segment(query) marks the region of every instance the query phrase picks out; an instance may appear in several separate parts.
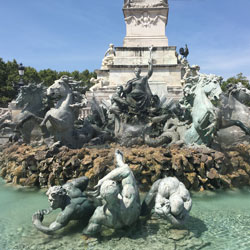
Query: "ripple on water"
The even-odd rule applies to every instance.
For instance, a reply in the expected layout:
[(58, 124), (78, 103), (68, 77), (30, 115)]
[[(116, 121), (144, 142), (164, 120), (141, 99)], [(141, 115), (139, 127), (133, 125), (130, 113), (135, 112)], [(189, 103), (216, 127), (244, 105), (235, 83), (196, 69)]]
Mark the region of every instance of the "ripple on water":
[[(193, 194), (193, 206), (188, 223), (183, 228), (175, 229), (163, 220), (153, 217), (148, 221), (141, 218), (139, 222), (133, 227), (127, 230), (122, 230), (115, 232), (111, 230), (104, 231), (103, 236), (99, 239), (86, 239), (81, 236), (82, 227), (80, 223), (71, 222), (67, 227), (51, 236), (44, 235), (33, 227), (31, 221), (31, 215), (37, 210), (48, 206), (47, 198), (42, 192), (28, 192), (18, 191), (10, 187), (4, 186), (3, 182), (0, 182), (0, 250), (24, 250), (71, 249), (79, 249), (97, 250), (110, 249), (115, 250), (140, 249), (152, 250), (157, 249), (180, 250), (198, 249), (239, 250), (248, 250), (250, 245), (250, 192), (234, 192)], [(45, 223), (48, 224), (55, 219), (57, 212), (46, 217)]]
[(202, 238), (207, 241), (211, 241), (211, 246), (206, 247), (203, 249), (225, 249), (232, 250), (237, 249), (244, 250), (248, 250), (250, 245), (250, 199), (250, 193), (247, 191), (232, 191), (228, 192), (220, 192), (208, 198), (205, 194), (205, 199), (202, 199), (202, 196), (195, 197), (193, 198), (194, 206), (191, 213), (199, 217), (206, 224), (207, 230), (203, 233)]

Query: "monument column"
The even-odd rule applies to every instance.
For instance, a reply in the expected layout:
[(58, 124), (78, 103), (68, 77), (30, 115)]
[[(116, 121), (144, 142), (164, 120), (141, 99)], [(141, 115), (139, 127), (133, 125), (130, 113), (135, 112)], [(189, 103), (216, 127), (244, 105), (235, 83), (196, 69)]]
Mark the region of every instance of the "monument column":
[(123, 47), (148, 47), (152, 45), (155, 47), (163, 47), (168, 46), (168, 40), (165, 34), (166, 27), (168, 19), (168, 15), (169, 9), (167, 0), (125, 0), (123, 9), (124, 17), (126, 24), (126, 36), (124, 39)]
[(146, 75), (148, 70), (148, 61), (150, 57), (149, 47), (153, 46), (152, 55), (154, 72), (149, 82), (152, 93), (160, 96), (164, 95), (170, 98), (178, 99), (182, 96), (181, 73), (181, 65), (178, 60), (175, 46), (169, 46), (166, 34), (166, 28), (169, 10), (168, 0), (125, 0), (123, 7), (124, 18), (126, 25), (126, 34), (122, 47), (113, 47), (108, 50), (112, 52), (111, 55), (105, 56), (100, 70), (96, 70), (98, 81), (103, 82), (102, 87), (99, 91), (95, 91), (95, 95), (99, 100), (104, 99), (104, 96), (108, 97), (117, 85), (124, 85), (130, 80), (134, 78), (134, 71), (135, 67), (141, 67), (142, 75)]

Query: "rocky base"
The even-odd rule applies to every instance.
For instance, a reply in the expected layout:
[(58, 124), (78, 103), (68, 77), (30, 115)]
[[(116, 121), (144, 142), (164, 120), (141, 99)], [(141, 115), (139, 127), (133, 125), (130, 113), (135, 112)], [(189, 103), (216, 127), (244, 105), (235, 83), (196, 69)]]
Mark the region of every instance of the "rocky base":
[[(191, 231), (192, 227), (188, 225), (187, 228), (182, 228), (174, 229), (171, 225), (160, 219), (153, 218), (146, 221), (140, 219), (133, 227), (115, 231), (111, 229), (107, 229), (103, 231), (101, 237), (97, 238), (91, 238), (87, 239), (81, 235), (81, 224), (79, 223), (71, 222), (63, 232), (53, 237), (49, 237), (37, 231), (30, 227), (26, 228), (21, 227), (12, 231), (11, 233), (4, 229), (0, 238), (3, 249), (21, 250), (46, 250), (57, 249), (64, 250), (73, 249), (80, 250), (84, 249), (93, 250), (100, 250), (107, 249), (118, 250), (137, 249), (141, 248), (146, 250), (159, 249), (178, 250), (201, 249), (206, 246), (212, 244), (208, 241), (205, 241), (199, 238), (198, 234)], [(13, 232), (15, 232), (15, 236), (13, 238)], [(70, 232), (70, 228), (74, 233)]]
[(147, 191), (156, 180), (165, 176), (176, 176), (190, 190), (198, 191), (230, 188), (246, 186), (250, 185), (250, 145), (241, 144), (224, 153), (210, 149), (206, 147), (180, 147), (176, 145), (169, 148), (158, 147), (154, 148), (146, 146), (127, 148), (115, 144), (105, 145), (100, 148), (85, 148), (73, 150), (66, 147), (56, 148), (48, 148), (47, 146), (35, 147), (26, 145), (10, 144), (6, 144), (0, 154), (0, 176), (4, 178), (8, 183), (25, 186), (36, 187), (46, 187), (56, 185), (61, 185), (71, 179), (86, 175), (90, 180), (90, 188), (97, 184), (98, 180), (115, 168), (114, 161), (114, 152), (117, 147), (124, 153), (126, 163), (130, 166), (133, 171), (139, 186), (142, 191)]

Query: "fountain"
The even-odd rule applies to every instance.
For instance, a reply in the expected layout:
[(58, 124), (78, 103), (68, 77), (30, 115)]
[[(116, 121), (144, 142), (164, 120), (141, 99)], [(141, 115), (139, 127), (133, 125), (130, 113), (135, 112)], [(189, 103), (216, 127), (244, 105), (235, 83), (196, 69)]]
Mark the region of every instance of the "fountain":
[[(196, 190), (213, 189), (245, 185), (249, 184), (248, 170), (244, 165), (236, 170), (233, 162), (225, 163), (225, 155), (212, 147), (218, 139), (219, 130), (236, 126), (249, 138), (250, 129), (244, 121), (232, 119), (233, 107), (227, 114), (228, 106), (226, 100), (233, 99), (230, 94), (222, 94), (220, 77), (199, 73), (199, 66), (190, 66), (185, 56), (181, 60), (185, 70), (184, 79), (183, 98), (176, 101), (153, 95), (148, 82), (154, 71), (153, 60), (153, 47), (150, 47), (149, 67), (146, 75), (141, 76), (140, 68), (135, 68), (135, 77), (124, 86), (118, 86), (117, 91), (105, 105), (100, 105), (94, 97), (92, 101), (92, 115), (84, 120), (78, 119), (79, 109), (86, 106), (86, 97), (75, 89), (77, 84), (66, 76), (62, 77), (46, 90), (47, 96), (53, 104), (44, 112), (36, 113), (32, 112), (33, 102), (30, 102), (25, 93), (40, 91), (39, 110), (44, 110), (48, 102), (43, 102), (45, 90), (40, 86), (29, 85), (21, 88), (17, 100), (27, 101), (16, 122), (2, 125), (15, 127), (12, 138), (17, 138), (16, 134), (20, 135), (17, 142), (6, 144), (1, 155), (1, 176), (9, 182), (25, 186), (50, 187), (47, 193), (52, 208), (40, 210), (33, 215), (32, 220), (35, 227), (43, 233), (50, 234), (66, 226), (72, 219), (84, 222), (83, 234), (90, 236), (101, 234), (103, 225), (118, 230), (138, 223), (140, 215), (149, 217), (152, 213), (178, 226), (186, 223), (192, 204), (189, 192), (186, 188)], [(32, 119), (39, 124), (41, 136), (40, 140), (31, 140), (32, 128), (25, 133), (21, 131)], [(42, 224), (45, 215), (60, 207), (63, 211), (48, 228)], [(244, 161), (248, 162), (246, 152), (249, 148), (249, 144), (237, 146)], [(139, 188), (147, 189), (152, 185), (141, 206)], [(134, 164), (130, 167), (124, 163), (124, 155), (116, 147), (122, 147), (130, 162)], [(92, 188), (95, 184), (96, 191), (83, 193), (89, 181)], [(112, 158), (110, 154), (115, 151), (117, 168), (112, 169)], [(152, 175), (150, 181), (145, 183), (145, 177)], [(136, 180), (145, 184), (137, 186)], [(150, 163), (151, 156), (154, 160)], [(235, 153), (231, 151), (233, 158)], [(147, 168), (148, 172), (142, 169)]]
[[(9, 114), (1, 117), (0, 129), (8, 127), (12, 134), (8, 143), (1, 145), (0, 162), (0, 175), (8, 183), (27, 187), (49, 188), (47, 192), (51, 208), (40, 210), (32, 215), (34, 227), (45, 234), (56, 234), (58, 230), (68, 230), (73, 220), (79, 221), (81, 229), (86, 237), (103, 236), (112, 230), (111, 237), (121, 230), (130, 231), (133, 227), (140, 230), (150, 224), (166, 229), (168, 237), (165, 242), (174, 249), (180, 249), (186, 244), (191, 248), (207, 247), (206, 243), (200, 242), (197, 235), (188, 233), (183, 224), (190, 228), (189, 223), (198, 223), (201, 231), (204, 226), (202, 222), (191, 216), (192, 199), (188, 190), (198, 191), (224, 189), (249, 186), (250, 182), (249, 154), (250, 150), (250, 137), (249, 109), (246, 105), (249, 101), (249, 91), (239, 84), (228, 88), (227, 92), (223, 93), (221, 88), (222, 78), (215, 75), (202, 74), (198, 65), (190, 66), (187, 57), (189, 52), (187, 47), (179, 51), (181, 55), (173, 54), (173, 48), (168, 46), (168, 41), (166, 35), (154, 34), (155, 47), (150, 45), (151, 40), (144, 33), (133, 27), (135, 21), (142, 26), (151, 30), (156, 23), (159, 29), (166, 26), (168, 11), (167, 1), (136, 1), (125, 1), (123, 9), (128, 31), (123, 48), (116, 48), (111, 44), (103, 60), (101, 69), (98, 73), (98, 79), (91, 79), (97, 84), (91, 88), (92, 98), (89, 105), (88, 92), (70, 77), (63, 76), (47, 89), (42, 85), (31, 84), (21, 87), (16, 102), (22, 112), (9, 122)], [(169, 94), (168, 79), (163, 78), (172, 66), (178, 72), (171, 75), (179, 89), (174, 97)], [(134, 57), (132, 64), (120, 66), (121, 62), (130, 62), (127, 57), (129, 53), (135, 53), (139, 50), (143, 51), (143, 60), (138, 64), (138, 55)], [(109, 99), (101, 100), (96, 96), (104, 87), (110, 90), (113, 94)], [(63, 211), (46, 226), (44, 222), (57, 207)], [(79, 114), (87, 105), (91, 106), (91, 114), (83, 119)], [(169, 59), (173, 65), (159, 64), (161, 54)], [(121, 81), (115, 82), (118, 70), (124, 69)], [(156, 91), (156, 83), (163, 87), (163, 96)], [(147, 192), (141, 204), (141, 191)], [(130, 77), (133, 65), (135, 77)], [(136, 36), (131, 34), (136, 31), (140, 32)], [(135, 43), (139, 43), (140, 47), (133, 47)], [(165, 67), (165, 72), (158, 70)], [(116, 161), (114, 165), (114, 154)]]

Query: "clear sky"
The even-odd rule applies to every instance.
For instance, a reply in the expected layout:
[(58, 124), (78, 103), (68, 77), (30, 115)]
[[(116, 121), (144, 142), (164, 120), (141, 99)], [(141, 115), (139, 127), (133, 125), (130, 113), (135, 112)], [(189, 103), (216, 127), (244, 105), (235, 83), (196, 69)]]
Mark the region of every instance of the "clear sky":
[[(117, 46), (122, 46), (125, 35), (125, 24), (122, 11), (123, 0), (4, 0), (0, 0), (0, 56), (5, 61), (15, 59), (27, 66), (31, 66), (39, 70), (49, 68), (59, 71), (67, 70), (68, 71), (88, 69), (92, 71), (100, 68), (102, 59), (109, 43), (113, 43)], [(168, 24), (166, 30), (170, 45), (177, 46), (177, 51), (187, 43), (190, 51), (189, 60), (191, 64), (197, 64), (201, 66), (201, 72), (218, 74), (226, 78), (241, 72), (250, 79), (250, 0), (169, 0), (170, 10)]]

